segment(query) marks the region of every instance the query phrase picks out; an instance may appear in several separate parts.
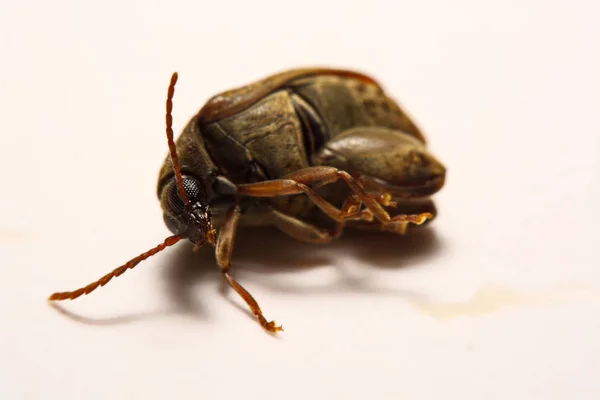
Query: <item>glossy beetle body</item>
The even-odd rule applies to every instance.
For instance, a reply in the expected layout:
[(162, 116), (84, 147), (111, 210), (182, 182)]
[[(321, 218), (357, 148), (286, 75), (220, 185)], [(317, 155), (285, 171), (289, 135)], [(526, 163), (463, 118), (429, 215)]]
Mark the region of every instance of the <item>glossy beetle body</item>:
[(295, 239), (313, 243), (328, 243), (337, 238), (346, 227), (383, 230), (404, 234), (410, 224), (420, 225), (434, 218), (436, 210), (430, 196), (442, 188), (445, 178), (445, 167), (427, 151), (424, 137), (414, 123), (372, 78), (352, 71), (318, 68), (287, 71), (213, 97), (187, 124), (177, 141), (173, 140), (171, 109), (177, 74), (172, 76), (167, 101), (167, 135), (170, 153), (159, 172), (158, 193), (166, 225), (173, 234), (162, 243), (109, 273), (97, 281), (75, 291), (54, 293), (49, 300), (73, 299), (88, 293), (181, 239), (189, 239), (197, 248), (207, 243), (215, 246), (216, 260), (225, 280), (246, 302), (263, 327), (272, 333), (282, 328), (266, 320), (257, 302), (229, 273), (234, 239), (238, 225), (265, 225), (274, 226)]
[[(445, 168), (425, 151), (425, 140), (419, 129), (372, 78), (350, 71), (327, 69), (303, 69), (280, 73), (247, 86), (215, 96), (192, 118), (177, 141), (177, 146), (182, 173), (194, 177), (199, 181), (206, 196), (205, 203), (211, 205), (213, 224), (217, 227), (235, 199), (233, 186), (282, 178), (296, 171), (314, 166), (332, 166), (363, 178), (363, 184), (383, 188), (382, 192), (391, 193), (395, 201), (402, 203), (406, 209), (398, 212), (429, 212), (435, 215), (435, 209), (428, 197), (443, 186)], [(267, 214), (270, 207), (290, 216), (313, 219), (316, 213), (314, 204), (305, 195), (266, 198), (249, 206), (240, 219), (240, 224), (273, 225)], [(167, 219), (171, 217), (168, 204), (164, 203), (169, 182), (174, 183), (171, 159), (167, 158), (160, 172), (158, 190)], [(342, 184), (318, 189), (323, 196), (339, 207), (349, 194)], [(353, 221), (346, 225), (365, 226)], [(410, 184), (410, 179), (416, 179), (417, 184)]]

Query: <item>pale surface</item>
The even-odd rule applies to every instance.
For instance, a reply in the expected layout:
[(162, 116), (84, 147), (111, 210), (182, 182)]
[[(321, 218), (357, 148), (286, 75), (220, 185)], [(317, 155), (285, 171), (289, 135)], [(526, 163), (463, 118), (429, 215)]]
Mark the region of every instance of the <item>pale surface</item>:
[[(0, 202), (0, 326), (0, 399), (215, 399), (219, 398), (306, 399), (600, 399), (600, 266), (598, 225), (600, 221), (600, 51), (599, 6), (594, 1), (428, 2), (273, 2), (220, 5), (215, 2), (97, 2), (54, 1), (0, 3), (0, 96), (2, 196)], [(207, 99), (215, 93), (293, 66), (316, 64), (355, 68), (374, 75), (407, 109), (425, 131), (435, 154), (449, 167), (447, 186), (437, 197), (440, 216), (431, 229), (410, 237), (351, 234), (330, 247), (303, 245), (272, 231), (242, 234), (236, 242), (234, 275), (258, 298), (268, 317), (282, 323), (287, 331), (277, 339), (264, 333), (234, 293), (224, 295), (212, 255), (193, 255), (187, 243), (166, 251), (86, 298), (63, 304), (71, 319), (48, 306), (45, 299), (52, 291), (78, 288), (161, 241), (167, 235), (154, 191), (157, 171), (167, 151), (164, 135), (164, 101), (169, 75), (176, 69), (181, 75), (175, 98), (175, 128), (177, 132)]]

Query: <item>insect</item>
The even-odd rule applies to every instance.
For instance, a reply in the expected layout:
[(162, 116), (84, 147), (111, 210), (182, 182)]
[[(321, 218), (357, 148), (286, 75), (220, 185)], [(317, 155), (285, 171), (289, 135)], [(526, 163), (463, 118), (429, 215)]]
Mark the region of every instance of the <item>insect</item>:
[(444, 186), (446, 169), (426, 148), (426, 142), (420, 130), (394, 100), (389, 97), (375, 80), (358, 72), (325, 68), (307, 68), (286, 71), (212, 97), (188, 123), (175, 143), (173, 136), (171, 111), (177, 72), (171, 76), (166, 104), (166, 130), (169, 152), (159, 173), (157, 193), (163, 210), (164, 222), (172, 234), (160, 244), (86, 286), (73, 291), (54, 293), (49, 301), (74, 299), (91, 292), (148, 258), (183, 239), (188, 239), (196, 250), (207, 243), (215, 248), (216, 259), (225, 281), (243, 298), (264, 329), (272, 333), (283, 329), (273, 321), (268, 321), (253, 296), (230, 275), (235, 231), (242, 226), (273, 226), (295, 239), (312, 243), (328, 243), (339, 237), (345, 228), (372, 229), (388, 231), (403, 235), (410, 224), (420, 225), (433, 219), (437, 213), (430, 197)]

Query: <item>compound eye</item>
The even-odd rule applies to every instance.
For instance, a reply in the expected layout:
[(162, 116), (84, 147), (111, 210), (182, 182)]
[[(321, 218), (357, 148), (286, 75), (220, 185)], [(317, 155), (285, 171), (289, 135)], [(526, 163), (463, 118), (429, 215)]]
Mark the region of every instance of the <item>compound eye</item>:
[[(180, 196), (175, 178), (169, 183), (167, 190), (167, 202), (172, 213), (176, 215), (184, 211), (186, 205)], [(189, 200), (192, 204), (200, 202), (202, 204), (203, 196), (202, 186), (199, 181), (192, 177), (188, 176), (182, 176), (183, 186)]]

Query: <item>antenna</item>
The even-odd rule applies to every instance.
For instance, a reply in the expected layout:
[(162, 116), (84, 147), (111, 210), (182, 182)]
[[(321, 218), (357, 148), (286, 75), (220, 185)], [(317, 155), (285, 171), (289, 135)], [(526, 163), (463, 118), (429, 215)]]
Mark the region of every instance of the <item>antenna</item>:
[(180, 197), (186, 205), (189, 205), (189, 199), (183, 185), (181, 170), (179, 163), (176, 146), (173, 139), (172, 118), (172, 111), (173, 105), (172, 101), (174, 93), (174, 89), (178, 78), (177, 72), (174, 72), (171, 78), (168, 90), (168, 94), (166, 104), (166, 131), (170, 153), (172, 163), (178, 190)]
[(152, 256), (168, 247), (173, 245), (183, 238), (179, 235), (173, 235), (164, 240), (164, 242), (129, 261), (125, 264), (115, 269), (98, 280), (89, 284), (86, 286), (73, 291), (63, 292), (58, 292), (51, 295), (48, 300), (52, 301), (57, 300), (65, 300), (69, 299), (72, 300), (85, 294), (86, 295), (93, 291), (100, 286), (106, 285), (113, 277), (117, 277), (124, 273), (128, 269), (132, 269), (142, 261)]

